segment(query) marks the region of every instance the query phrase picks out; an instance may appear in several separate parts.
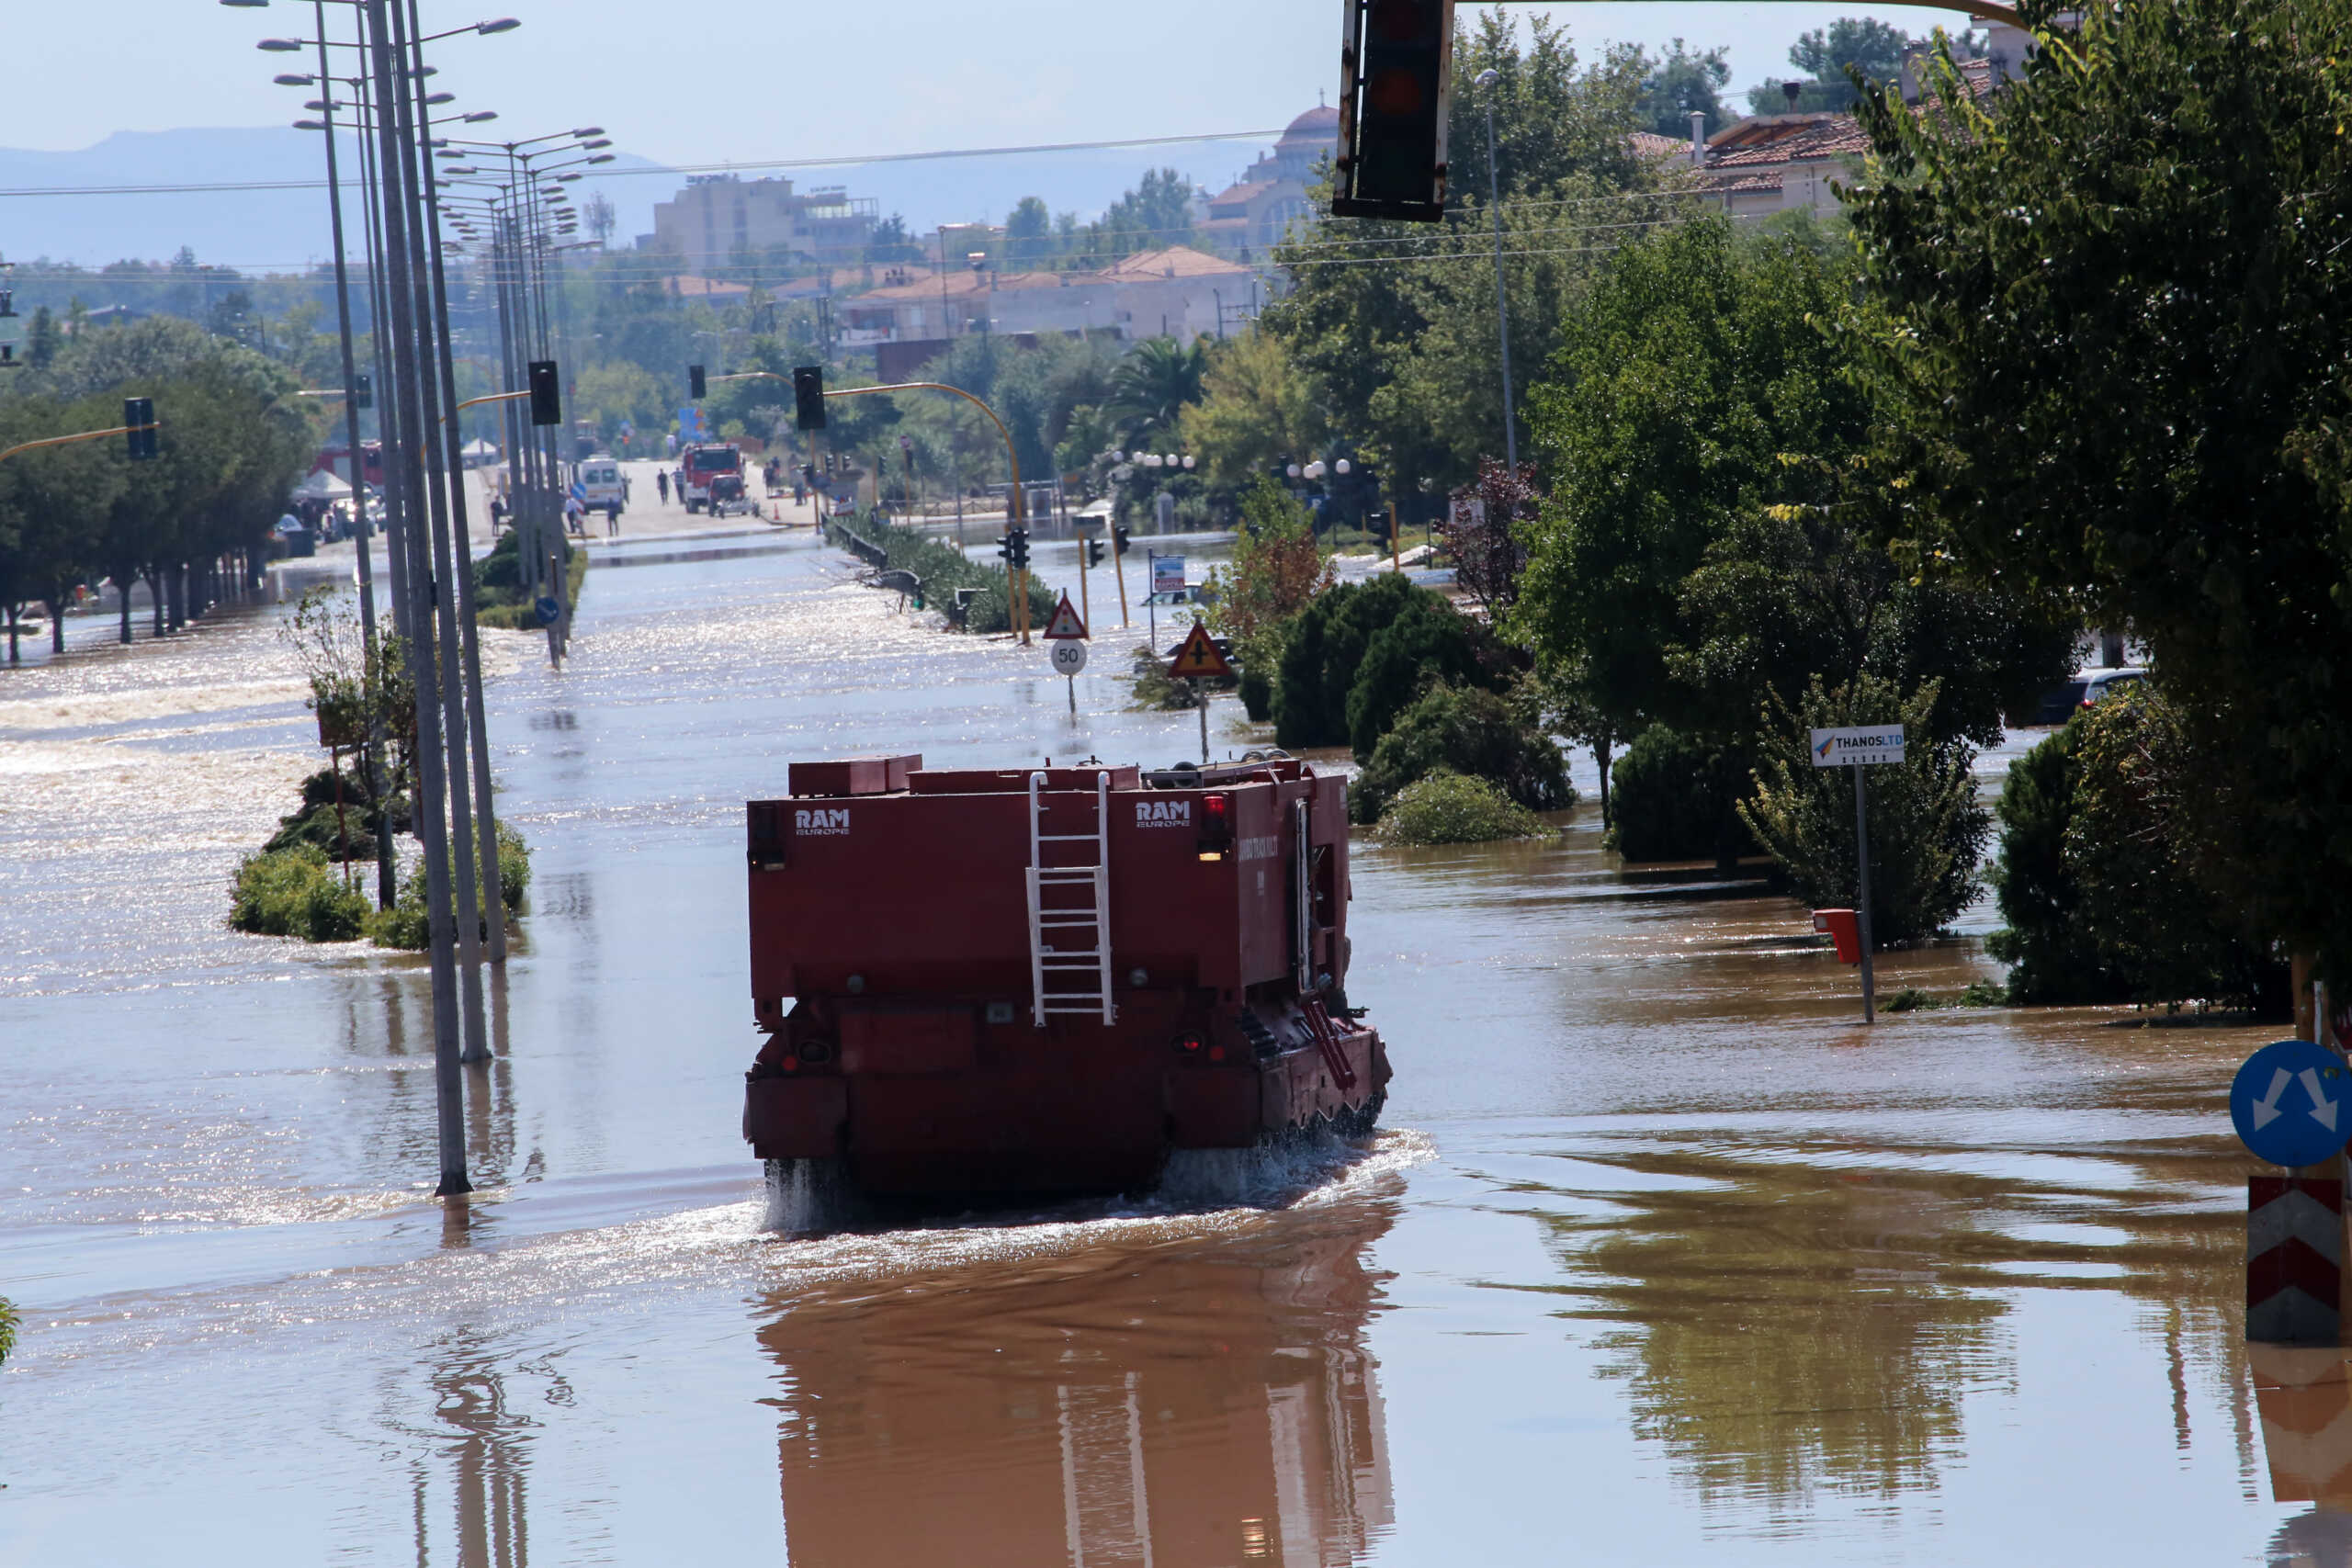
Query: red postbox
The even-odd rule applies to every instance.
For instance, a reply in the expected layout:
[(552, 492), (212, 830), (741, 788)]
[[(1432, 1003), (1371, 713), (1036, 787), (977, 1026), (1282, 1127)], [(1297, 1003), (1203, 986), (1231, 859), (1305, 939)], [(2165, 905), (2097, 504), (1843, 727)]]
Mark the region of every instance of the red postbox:
[(1861, 959), (1860, 941), (1856, 910), (1842, 908), (1816, 909), (1813, 913), (1814, 931), (1831, 935), (1840, 962), (1849, 964), (1859, 964)]

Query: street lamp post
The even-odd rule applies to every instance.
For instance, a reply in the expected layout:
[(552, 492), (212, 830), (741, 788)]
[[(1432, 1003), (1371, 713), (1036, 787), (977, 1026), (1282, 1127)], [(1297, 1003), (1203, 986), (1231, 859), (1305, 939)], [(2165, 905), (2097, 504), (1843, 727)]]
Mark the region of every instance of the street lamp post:
[(1502, 247), (1502, 227), (1499, 205), (1493, 91), (1499, 80), (1499, 73), (1489, 67), (1476, 77), (1476, 85), (1483, 90), (1487, 138), (1487, 160), (1489, 166), (1490, 210), (1492, 216), (1507, 463), (1513, 473), (1517, 472), (1515, 413), (1509, 340), (1507, 300)]

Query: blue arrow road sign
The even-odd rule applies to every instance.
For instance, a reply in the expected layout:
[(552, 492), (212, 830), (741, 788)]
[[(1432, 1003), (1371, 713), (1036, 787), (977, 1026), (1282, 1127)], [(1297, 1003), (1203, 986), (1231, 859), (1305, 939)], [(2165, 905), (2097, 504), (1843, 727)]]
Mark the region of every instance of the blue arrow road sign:
[(537, 617), (543, 626), (552, 626), (560, 618), (561, 607), (560, 602), (552, 596), (542, 596), (536, 600), (535, 607)]
[(2345, 1114), (2344, 1103), (2352, 1086), (2343, 1057), (2309, 1041), (2287, 1040), (2266, 1045), (2253, 1055), (2237, 1072), (2230, 1094), (2231, 1113), (2237, 1134), (2255, 1156), (2277, 1165), (2293, 1167), (2317, 1165), (2343, 1149), (2352, 1135), (2352, 1115)]

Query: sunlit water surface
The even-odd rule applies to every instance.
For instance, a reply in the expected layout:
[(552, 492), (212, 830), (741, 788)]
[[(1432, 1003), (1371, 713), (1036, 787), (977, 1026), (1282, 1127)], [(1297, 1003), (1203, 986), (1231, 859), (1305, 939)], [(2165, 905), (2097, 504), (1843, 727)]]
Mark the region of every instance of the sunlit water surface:
[[(776, 1237), (736, 1129), (749, 1027), (740, 802), (781, 791), (788, 760), (890, 750), (966, 766), (1083, 757), (1170, 761), (1196, 743), (1193, 716), (1122, 712), (1125, 639), (1103, 636), (1073, 716), (1039, 652), (943, 635), (797, 534), (784, 553), (595, 570), (562, 673), (524, 636), (492, 637), (491, 697), (503, 809), (537, 850), (529, 935), (492, 998), (499, 1060), (469, 1077), (470, 1204), (434, 1203), (429, 996), (413, 961), (240, 937), (221, 927), (228, 874), (318, 760), (273, 612), (227, 616), (176, 638), (0, 674), (0, 1289), (26, 1308), (27, 1335), (0, 1381), (0, 1562), (10, 1563), (956, 1563), (1985, 1562), (2346, 1561), (2343, 1517), (2278, 1500), (2240, 1331), (2244, 1163), (2227, 1142), (2222, 1087), (2255, 1035), (2204, 1027), (2128, 1029), (2106, 1013), (1937, 1010), (1860, 1026), (1850, 974), (1809, 942), (1804, 910), (1747, 891), (1621, 878), (1588, 807), (1553, 841), (1418, 852), (1358, 846), (1353, 994), (1386, 1031), (1398, 1074), (1379, 1138), (1253, 1162), (1192, 1160), (1157, 1194), (807, 1240)], [(1890, 958), (1880, 984), (1954, 991), (1984, 964), (1962, 943)], [(1220, 749), (1253, 739), (1218, 713)]]

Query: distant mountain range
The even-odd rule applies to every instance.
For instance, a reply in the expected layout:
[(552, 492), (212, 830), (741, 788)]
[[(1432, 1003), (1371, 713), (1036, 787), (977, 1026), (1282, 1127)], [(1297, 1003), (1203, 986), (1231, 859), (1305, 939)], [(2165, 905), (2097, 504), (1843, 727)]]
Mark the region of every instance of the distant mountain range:
[[(327, 259), (330, 251), (321, 136), (284, 128), (116, 133), (92, 147), (65, 152), (0, 149), (0, 257), (23, 263), (45, 258), (95, 267), (123, 259), (164, 260), (186, 247), (201, 262), (252, 272), (290, 271)], [(1147, 168), (1171, 166), (1216, 191), (1261, 150), (1257, 141), (1220, 140), (1125, 150), (1095, 150), (856, 164), (783, 170), (743, 169), (745, 178), (777, 173), (808, 186), (844, 185), (852, 196), (875, 197), (883, 215), (902, 214), (911, 231), (927, 231), (941, 222), (1001, 220), (1021, 197), (1036, 195), (1053, 210), (1093, 218), (1137, 181)], [(619, 153), (615, 164), (572, 186), (576, 200), (601, 191), (616, 209), (615, 245), (624, 247), (652, 230), (652, 208), (683, 186), (684, 176), (647, 160)], [(357, 145), (345, 139), (344, 178), (356, 180)], [(279, 187), (166, 191), (115, 188), (202, 186)]]

